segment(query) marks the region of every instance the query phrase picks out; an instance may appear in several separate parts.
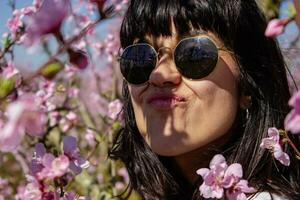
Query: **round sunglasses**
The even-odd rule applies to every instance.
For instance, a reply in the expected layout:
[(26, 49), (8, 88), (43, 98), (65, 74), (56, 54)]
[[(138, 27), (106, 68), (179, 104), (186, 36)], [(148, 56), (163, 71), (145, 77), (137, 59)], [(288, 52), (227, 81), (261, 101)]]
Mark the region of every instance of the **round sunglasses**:
[[(182, 76), (189, 79), (199, 79), (203, 78), (207, 76), (213, 71), (217, 64), (218, 60), (218, 50), (226, 50), (218, 47), (209, 37), (203, 36), (198, 36), (194, 37), (185, 38), (179, 41), (173, 52), (173, 58), (177, 69)], [(126, 81), (131, 84), (138, 85), (146, 83), (149, 79), (152, 72), (156, 67), (158, 61), (159, 53), (157, 53), (154, 47), (146, 43), (138, 43), (129, 46), (125, 48), (119, 59), (121, 72)]]

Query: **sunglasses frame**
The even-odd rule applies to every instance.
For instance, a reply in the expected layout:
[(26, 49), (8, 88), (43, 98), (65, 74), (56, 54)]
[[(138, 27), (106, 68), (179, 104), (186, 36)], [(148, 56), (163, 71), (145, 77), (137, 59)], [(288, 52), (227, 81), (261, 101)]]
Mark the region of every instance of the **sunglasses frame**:
[[(219, 60), (219, 51), (225, 51), (230, 53), (233, 54), (233, 52), (225, 48), (221, 47), (218, 46), (215, 41), (208, 36), (204, 35), (188, 37), (185, 37), (179, 41), (176, 45), (174, 49), (173, 49), (169, 47), (160, 47), (156, 52), (156, 50), (153, 46), (148, 43), (138, 43), (127, 46), (122, 52), (121, 56), (118, 57), (118, 59), (119, 63), (122, 58), (122, 54), (126, 51), (125, 50), (131, 47), (144, 45), (149, 47), (152, 48), (155, 53), (156, 57), (156, 64), (152, 71), (157, 67), (157, 63), (159, 62), (159, 51), (162, 49), (168, 49), (172, 50), (172, 58), (174, 63), (176, 67), (176, 70), (180, 73), (183, 78), (190, 80), (198, 80), (203, 78), (201, 78), (197, 79), (185, 77), (180, 71), (175, 63), (174, 58), (174, 53), (176, 49), (183, 41), (195, 38), (199, 39), (200, 38), (206, 38), (212, 42), (216, 48), (217, 50), (218, 59), (216, 60)], [(122, 73), (123, 78), (128, 84), (136, 86), (141, 86), (149, 83), (149, 79), (143, 83), (137, 84), (132, 83), (128, 82)]]

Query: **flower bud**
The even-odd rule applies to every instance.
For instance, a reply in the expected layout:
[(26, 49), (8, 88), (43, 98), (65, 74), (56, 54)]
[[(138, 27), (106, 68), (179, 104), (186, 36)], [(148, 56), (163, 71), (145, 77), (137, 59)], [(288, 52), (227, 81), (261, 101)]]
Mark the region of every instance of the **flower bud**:
[(52, 61), (51, 61), (44, 65), (40, 71), (40, 74), (44, 77), (48, 79), (53, 79), (56, 75), (58, 73), (64, 68), (63, 64), (58, 60), (54, 60)]
[(85, 69), (88, 65), (89, 64), (88, 57), (86, 53), (80, 50), (78, 50), (68, 49), (68, 52), (71, 65), (72, 64), (76, 67), (80, 69)]
[(16, 82), (14, 77), (7, 79), (0, 78), (0, 99), (4, 98), (8, 95), (14, 90), (15, 86), (15, 82)]

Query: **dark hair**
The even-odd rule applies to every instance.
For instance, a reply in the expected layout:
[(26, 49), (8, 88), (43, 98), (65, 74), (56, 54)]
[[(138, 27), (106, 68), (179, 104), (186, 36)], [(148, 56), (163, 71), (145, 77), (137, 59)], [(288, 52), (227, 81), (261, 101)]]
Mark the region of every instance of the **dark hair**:
[[(291, 166), (286, 167), (275, 161), (270, 152), (259, 147), (263, 138), (267, 137), (267, 131), (269, 127), (283, 128), (283, 121), (289, 110), (287, 103), (290, 97), (284, 61), (277, 44), (274, 40), (264, 36), (267, 21), (254, 0), (131, 0), (128, 10), (124, 18), (120, 34), (122, 48), (128, 46), (137, 38), (142, 38), (147, 34), (155, 36), (171, 36), (171, 23), (174, 23), (176, 30), (181, 34), (189, 33), (191, 29), (209, 31), (215, 34), (224, 42), (225, 46), (233, 51), (240, 70), (239, 85), (240, 94), (252, 96), (252, 104), (249, 110), (249, 116), (246, 120), (242, 110), (238, 111), (234, 133), (230, 141), (218, 151), (224, 155), (229, 163), (239, 162), (243, 167), (244, 177), (259, 191), (267, 191), (285, 196), (289, 199), (300, 199), (300, 163), (295, 157), (291, 155)], [(164, 157), (156, 155), (145, 142), (137, 127), (128, 89), (127, 82), (123, 82), (123, 93), (125, 126), (116, 137), (114, 145), (110, 152), (110, 157), (114, 159), (121, 159), (126, 165), (130, 178), (130, 187), (138, 192), (145, 199), (201, 199), (198, 189), (202, 181), (200, 177), (195, 185), (190, 186), (174, 166), (171, 157)], [(300, 145), (298, 136), (290, 137), (296, 145)], [(284, 150), (290, 154), (294, 155), (292, 149), (286, 145)]]

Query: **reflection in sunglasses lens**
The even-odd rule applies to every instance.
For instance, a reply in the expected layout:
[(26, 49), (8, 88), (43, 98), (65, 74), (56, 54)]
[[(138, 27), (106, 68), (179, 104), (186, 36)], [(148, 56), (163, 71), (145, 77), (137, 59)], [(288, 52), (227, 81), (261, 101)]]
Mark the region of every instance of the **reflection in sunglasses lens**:
[(140, 84), (144, 83), (148, 80), (151, 73), (154, 68), (155, 68), (156, 64), (156, 53), (153, 48), (148, 45), (140, 44), (141, 45), (131, 46), (124, 50), (124, 51), (121, 58), (120, 63), (121, 72), (126, 80), (130, 83), (133, 84)]
[(201, 37), (202, 38), (193, 38), (184, 40), (180, 42), (175, 50), (174, 55), (174, 61), (178, 69), (183, 76), (187, 78), (194, 79), (199, 79), (205, 77), (211, 73), (214, 69), (217, 63), (218, 59), (218, 50), (216, 46), (210, 39)]

